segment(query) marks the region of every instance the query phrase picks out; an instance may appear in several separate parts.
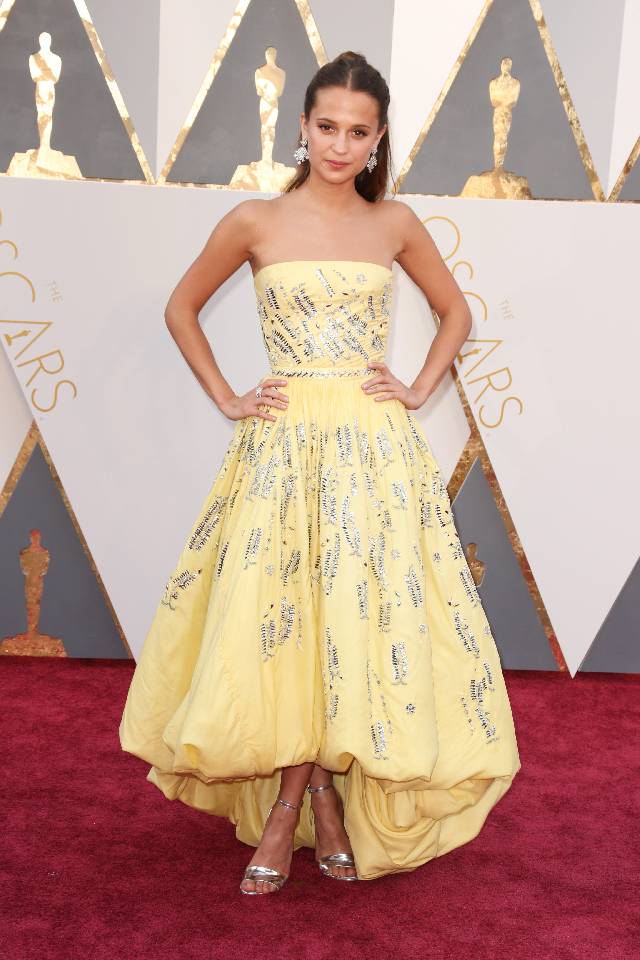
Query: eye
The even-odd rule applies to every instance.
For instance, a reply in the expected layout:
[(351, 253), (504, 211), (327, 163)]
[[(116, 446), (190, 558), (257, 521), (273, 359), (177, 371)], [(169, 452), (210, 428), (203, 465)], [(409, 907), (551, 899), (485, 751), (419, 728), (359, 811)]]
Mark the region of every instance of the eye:
[(366, 136), (366, 131), (361, 130), (357, 130), (354, 132), (362, 134), (362, 136)]
[(320, 129), (331, 129), (329, 124), (322, 123), (320, 124), (319, 125)]

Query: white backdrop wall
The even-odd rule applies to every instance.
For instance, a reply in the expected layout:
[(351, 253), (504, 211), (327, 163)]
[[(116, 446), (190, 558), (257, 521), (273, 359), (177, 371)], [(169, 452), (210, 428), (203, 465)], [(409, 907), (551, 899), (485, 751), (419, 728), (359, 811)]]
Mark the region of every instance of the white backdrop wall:
[[(259, 159), (259, 123), (253, 76), (272, 44), (288, 80), (280, 104), (273, 159), (291, 168), (305, 84), (318, 64), (349, 47), (364, 52), (390, 82), (392, 149), (399, 198), (410, 204), (430, 231), (473, 308), (474, 328), (451, 373), (418, 415), (459, 505), (470, 502), (473, 463), (481, 464), (503, 536), (507, 527), (518, 571), (551, 667), (575, 673), (597, 646), (606, 669), (637, 670), (637, 644), (611, 612), (635, 590), (640, 518), (630, 495), (638, 467), (634, 363), (639, 340), (635, 288), (637, 216), (636, 176), (638, 68), (631, 54), (640, 26), (633, 4), (510, 2), (444, 4), (409, 0), (371, 4), (304, 3), (276, 0), (213, 4), (149, 4), (131, 20), (126, 4), (19, 1), (5, 5), (0, 36), (0, 169), (7, 171), (15, 154), (37, 146), (33, 87), (26, 64), (45, 28), (62, 60), (51, 143), (80, 165), (81, 180), (42, 173), (0, 176), (0, 250), (4, 255), (0, 316), (3, 347), (0, 530), (1, 652), (13, 652), (24, 607), (17, 543), (28, 544), (33, 493), (24, 494), (31, 447), (24, 442), (32, 422), (121, 645), (115, 656), (137, 655), (183, 539), (215, 476), (233, 427), (204, 395), (169, 335), (162, 316), (168, 295), (221, 216), (242, 198), (276, 193), (228, 188), (234, 167)], [(200, 317), (217, 359), (236, 392), (243, 392), (268, 371), (248, 264), (214, 294)], [(460, 197), (466, 179), (491, 167), (492, 114), (487, 84), (501, 69), (496, 50), (510, 56), (522, 91), (513, 109), (506, 166), (529, 181), (532, 199)], [(405, 382), (416, 376), (437, 327), (423, 294), (396, 265), (389, 364)], [(533, 668), (545, 662), (526, 638), (517, 642), (520, 614), (511, 612), (495, 638), (507, 665)], [(61, 655), (105, 656), (99, 637), (70, 621), (58, 632)], [(497, 605), (508, 584), (495, 569), (482, 598)], [(51, 558), (64, 565), (64, 547), (39, 519)]]

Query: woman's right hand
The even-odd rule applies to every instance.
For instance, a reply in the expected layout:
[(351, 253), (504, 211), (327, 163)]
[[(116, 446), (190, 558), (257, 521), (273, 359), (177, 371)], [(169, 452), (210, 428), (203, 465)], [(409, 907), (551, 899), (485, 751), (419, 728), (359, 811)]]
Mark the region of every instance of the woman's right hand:
[(267, 412), (269, 407), (277, 407), (283, 409), (287, 409), (289, 401), (288, 397), (276, 388), (280, 385), (287, 385), (287, 380), (271, 378), (266, 378), (260, 382), (262, 389), (261, 397), (257, 397), (255, 392), (256, 388), (252, 388), (242, 396), (233, 396), (218, 406), (221, 412), (234, 421), (250, 416), (258, 416), (268, 420), (274, 421), (278, 418)]

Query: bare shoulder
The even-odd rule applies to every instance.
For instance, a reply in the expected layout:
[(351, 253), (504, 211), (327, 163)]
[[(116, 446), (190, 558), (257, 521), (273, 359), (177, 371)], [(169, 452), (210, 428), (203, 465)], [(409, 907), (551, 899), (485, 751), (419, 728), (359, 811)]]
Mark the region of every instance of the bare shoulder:
[(403, 227), (409, 229), (415, 228), (416, 225), (422, 225), (421, 221), (410, 205), (404, 201), (394, 198), (383, 201), (388, 206), (390, 211), (389, 215), (393, 217), (395, 222), (399, 227)]
[(242, 246), (243, 259), (250, 261), (254, 259), (257, 250), (264, 236), (269, 234), (274, 215), (274, 201), (270, 198), (253, 198), (240, 200), (219, 221), (215, 231), (227, 242), (232, 246)]
[(260, 198), (242, 200), (235, 204), (227, 213), (224, 218), (240, 226), (250, 225), (261, 219), (264, 214), (264, 206), (267, 201)]
[(385, 198), (378, 201), (380, 209), (379, 215), (383, 217), (384, 227), (393, 238), (396, 259), (402, 253), (415, 230), (417, 226), (424, 230), (420, 220), (408, 204), (395, 198)]
[(376, 201), (375, 205), (390, 216), (396, 215), (398, 208), (407, 206), (408, 205), (392, 197), (387, 197)]
[(417, 247), (424, 251), (427, 247), (435, 254), (435, 244), (431, 235), (424, 222), (407, 202), (399, 200), (391, 201), (396, 208), (395, 214), (401, 239), (400, 249), (402, 253), (407, 253), (413, 248)]
[(260, 235), (263, 229), (269, 224), (280, 209), (287, 204), (287, 197), (276, 196), (272, 198), (258, 198), (242, 200), (234, 206), (233, 211), (237, 221), (245, 226), (251, 226), (253, 235)]

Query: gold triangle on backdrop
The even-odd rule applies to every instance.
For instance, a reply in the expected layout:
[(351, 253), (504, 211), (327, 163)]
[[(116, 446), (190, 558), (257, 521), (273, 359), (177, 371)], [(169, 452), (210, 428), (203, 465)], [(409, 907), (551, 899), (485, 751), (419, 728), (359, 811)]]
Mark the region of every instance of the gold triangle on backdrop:
[[(240, 26), (251, 0), (239, 0), (222, 39), (214, 54), (205, 76), (181, 128), (157, 179), (158, 184), (167, 184), (167, 178), (189, 134)], [(270, 169), (263, 170), (262, 167), (273, 168), (272, 160), (263, 158), (248, 164), (241, 164), (236, 171), (237, 187), (242, 189), (278, 191), (284, 182), (289, 179), (293, 171)], [(308, 0), (293, 0), (298, 10), (312, 49), (319, 67), (327, 62), (328, 58), (320, 37)], [(213, 189), (234, 189), (233, 184), (207, 184), (180, 182), (171, 183), (176, 186), (195, 186)], [(274, 130), (262, 131), (263, 152), (273, 138)], [(277, 49), (267, 44), (265, 50), (268, 59), (277, 55)], [(257, 69), (266, 73), (269, 69), (273, 70), (275, 65), (268, 63)]]
[[(32, 76), (36, 85), (34, 109), (38, 115), (38, 127), (41, 132), (41, 144), (21, 154), (15, 154), (6, 175), (14, 176), (52, 177), (58, 179), (84, 179), (76, 158), (52, 149), (48, 145), (54, 120), (54, 85), (59, 74), (61, 58), (55, 53), (55, 41), (48, 32), (42, 32), (39, 39), (34, 39), (34, 50), (31, 58)], [(147, 183), (154, 183), (154, 178), (151, 169), (86, 4), (84, 0), (72, 0), (75, 6), (101, 71)], [(12, 10), (22, 0), (3, 0), (0, 9), (0, 34), (5, 26)], [(90, 178), (96, 182), (112, 182), (112, 178)], [(137, 180), (118, 180), (123, 183), (137, 183)], [(40, 41), (40, 50), (35, 48)]]
[[(634, 167), (640, 155), (640, 136), (631, 151), (616, 181), (608, 198), (609, 201), (617, 201), (631, 171)], [(626, 200), (621, 202), (631, 202), (636, 203), (640, 201), (636, 200)]]
[[(578, 149), (579, 155), (592, 190), (594, 199), (601, 201), (605, 201), (604, 191), (598, 176), (576, 111), (543, 14), (539, 0), (528, 0), (532, 15), (538, 31), (564, 110)], [(494, 0), (486, 0), (484, 5), (465, 42), (403, 165), (398, 175), (395, 191), (397, 193), (405, 180), (459, 72), (465, 59), (485, 20)]]
[[(123, 630), (65, 490), (36, 422), (32, 421), (7, 479), (0, 493), (0, 517), (3, 514), (37, 445), (39, 446), (65, 507), (121, 641), (131, 660), (133, 655)], [(27, 581), (27, 631), (22, 635), (5, 639), (0, 645), (0, 655), (67, 656), (63, 638), (49, 636), (38, 631), (39, 598), (37, 594), (42, 588), (41, 582), (47, 564), (39, 543), (33, 542), (23, 553), (22, 563)], [(34, 589), (28, 590), (32, 580)]]

